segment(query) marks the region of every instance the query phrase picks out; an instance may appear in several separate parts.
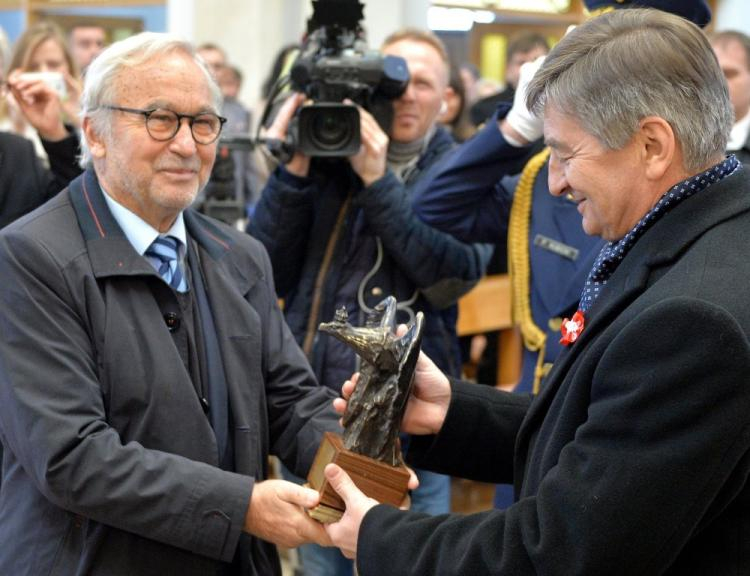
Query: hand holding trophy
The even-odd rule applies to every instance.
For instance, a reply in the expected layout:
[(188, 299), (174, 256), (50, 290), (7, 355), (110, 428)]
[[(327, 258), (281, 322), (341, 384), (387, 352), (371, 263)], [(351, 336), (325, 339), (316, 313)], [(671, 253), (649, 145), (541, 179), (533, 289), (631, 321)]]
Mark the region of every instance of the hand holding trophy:
[(320, 330), (332, 335), (353, 348), (361, 359), (360, 375), (357, 386), (349, 399), (343, 418), (344, 433), (342, 438), (332, 433), (326, 433), (308, 475), (309, 485), (320, 492), (320, 504), (309, 512), (312, 517), (324, 523), (337, 521), (342, 515), (345, 507), (343, 501), (328, 483), (323, 472), (327, 463), (334, 463), (346, 470), (358, 488), (368, 496), (380, 502), (399, 506), (405, 498), (410, 474), (403, 462), (398, 442), (399, 428), (412, 386), (414, 370), (419, 355), (423, 326), (423, 314), (418, 313), (404, 335), (398, 337), (395, 333), (396, 299), (389, 296), (377, 305), (363, 327), (352, 327), (344, 309), (337, 310), (334, 321), (320, 324)]

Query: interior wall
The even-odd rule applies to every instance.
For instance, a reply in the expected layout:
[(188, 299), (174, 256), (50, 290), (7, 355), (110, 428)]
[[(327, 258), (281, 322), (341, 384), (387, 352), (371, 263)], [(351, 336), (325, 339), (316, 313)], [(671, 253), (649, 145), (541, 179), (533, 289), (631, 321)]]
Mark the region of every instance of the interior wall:
[[(219, 3), (212, 0), (167, 0), (167, 30), (180, 34), (197, 43), (210, 42), (217, 43), (225, 49), (231, 62), (243, 71), (244, 81), (240, 99), (247, 105), (253, 107), (259, 98), (261, 86), (279, 49), (286, 44), (298, 42), (306, 29), (306, 22), (312, 12), (311, 0), (223, 0)], [(364, 0), (364, 23), (370, 47), (376, 48), (389, 33), (403, 26), (427, 27), (428, 0)]]

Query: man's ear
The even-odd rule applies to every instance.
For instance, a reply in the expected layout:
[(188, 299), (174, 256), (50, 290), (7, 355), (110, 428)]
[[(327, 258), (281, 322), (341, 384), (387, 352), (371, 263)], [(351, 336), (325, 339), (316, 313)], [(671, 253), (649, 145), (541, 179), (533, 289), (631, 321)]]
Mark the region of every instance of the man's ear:
[(674, 169), (676, 163), (679, 159), (679, 146), (672, 126), (663, 118), (655, 116), (650, 116), (640, 120), (638, 136), (642, 158), (645, 164), (645, 174), (647, 178), (654, 180), (660, 180), (670, 169)]
[(84, 134), (90, 151), (93, 158), (103, 158), (106, 154), (106, 146), (104, 141), (94, 129), (90, 117), (84, 117), (82, 124), (82, 130)]

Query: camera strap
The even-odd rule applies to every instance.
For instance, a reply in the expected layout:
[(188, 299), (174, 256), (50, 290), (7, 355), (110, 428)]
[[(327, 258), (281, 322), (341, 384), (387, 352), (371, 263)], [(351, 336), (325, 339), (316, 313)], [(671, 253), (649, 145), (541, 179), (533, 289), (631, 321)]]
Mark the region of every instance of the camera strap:
[(323, 259), (315, 281), (311, 307), (305, 337), (303, 343), (303, 351), (307, 358), (311, 361), (312, 349), (315, 337), (318, 331), (318, 327), (322, 296), (326, 276), (330, 267), (334, 252), (343, 228), (343, 225), (351, 204), (352, 194), (350, 190), (341, 206), (333, 229), (329, 237)]

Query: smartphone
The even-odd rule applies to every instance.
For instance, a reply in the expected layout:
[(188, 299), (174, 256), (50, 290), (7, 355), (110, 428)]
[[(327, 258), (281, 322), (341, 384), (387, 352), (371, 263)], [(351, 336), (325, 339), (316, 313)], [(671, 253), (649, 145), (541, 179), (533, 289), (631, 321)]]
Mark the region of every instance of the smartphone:
[(57, 93), (61, 100), (64, 100), (67, 96), (67, 90), (64, 78), (62, 72), (26, 72), (20, 75), (20, 77), (25, 80), (43, 80), (51, 89)]

